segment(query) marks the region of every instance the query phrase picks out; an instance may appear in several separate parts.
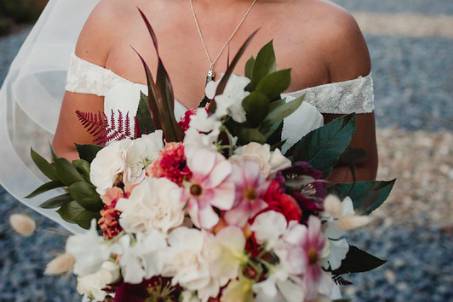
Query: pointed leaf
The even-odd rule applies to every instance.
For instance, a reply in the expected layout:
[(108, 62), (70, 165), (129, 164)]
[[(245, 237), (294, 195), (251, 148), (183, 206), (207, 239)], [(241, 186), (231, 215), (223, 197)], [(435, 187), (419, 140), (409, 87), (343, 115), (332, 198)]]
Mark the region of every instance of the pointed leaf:
[(70, 202), (66, 203), (57, 211), (64, 220), (70, 223), (76, 224), (85, 229), (89, 229), (92, 219), (98, 219), (100, 215), (99, 212), (95, 212), (89, 211), (83, 208), (79, 203), (75, 201)]
[(69, 186), (68, 191), (72, 198), (76, 201), (83, 207), (88, 210), (93, 211), (98, 211), (102, 209), (103, 205), (102, 201), (99, 195), (95, 190), (93, 186), (86, 182), (82, 181), (73, 184)]
[(241, 46), (228, 67), (220, 81), (218, 86), (217, 87), (215, 95), (221, 95), (223, 92), (229, 79), (235, 68), (237, 64), (247, 48), (250, 43), (255, 36), (259, 30), (255, 30), (245, 41)]
[(293, 113), (299, 108), (303, 101), (304, 95), (294, 100), (287, 102), (282, 101), (281, 103), (274, 102), (270, 105), (274, 107), (264, 120), (260, 128), (265, 137), (270, 137), (280, 125), (284, 119)]
[(56, 172), (56, 169), (54, 165), (50, 163), (44, 158), (32, 149), (31, 150), (31, 157), (33, 161), (41, 172), (47, 177), (51, 180), (57, 181), (58, 179)]
[(255, 64), (254, 65), (252, 81), (256, 87), (260, 82), (265, 77), (276, 70), (276, 59), (274, 50), (273, 45), (273, 41), (268, 42), (259, 52), (256, 58)]
[(28, 195), (25, 197), (29, 199), (34, 197), (51, 190), (64, 186), (64, 184), (58, 181), (51, 181), (44, 184)]
[(245, 73), (244, 71), (245, 76), (251, 80), (253, 77), (253, 72), (255, 64), (255, 59), (253, 56), (246, 62), (245, 69)]
[(340, 269), (333, 271), (333, 275), (341, 275), (349, 273), (355, 273), (366, 272), (377, 268), (387, 262), (374, 256), (354, 246), (350, 246), (348, 253), (342, 263)]
[(259, 83), (256, 88), (256, 90), (264, 94), (271, 100), (280, 99), (283, 92), (287, 90), (290, 84), (291, 80), (291, 69), (285, 69), (271, 73), (264, 77)]
[(90, 163), (93, 161), (97, 154), (102, 148), (101, 146), (92, 144), (76, 144), (76, 148), (78, 152), (79, 156), (79, 158), (84, 160)]
[(242, 102), (242, 105), (246, 113), (247, 119), (247, 124), (253, 127), (257, 127), (263, 120), (267, 115), (269, 111), (269, 107), (270, 103), (268, 98), (263, 94), (257, 91), (250, 93)]
[(355, 211), (361, 215), (369, 215), (383, 204), (388, 197), (394, 186), (396, 179), (391, 181), (364, 181), (347, 184), (336, 184), (331, 188), (331, 192), (337, 195), (341, 200), (348, 196), (352, 199)]
[(89, 162), (82, 159), (77, 159), (79, 160), (74, 160), (72, 163), (73, 165), (77, 170), (83, 177), (87, 182), (90, 182), (90, 164)]
[(139, 125), (140, 133), (143, 134), (149, 134), (155, 131), (155, 127), (153, 125), (153, 121), (147, 104), (148, 102), (148, 97), (142, 93), (141, 94), (141, 95), (137, 113), (137, 120)]
[(304, 137), (287, 152), (287, 156), (291, 157), (293, 161), (307, 161), (315, 168), (324, 172), (325, 175), (329, 175), (332, 170), (337, 163), (340, 157), (351, 143), (352, 137), (355, 131), (355, 118), (354, 113), (334, 120), (326, 125), (311, 132)]
[(74, 183), (83, 180), (82, 176), (72, 164), (67, 160), (63, 158), (59, 158), (55, 160), (56, 169), (56, 173), (58, 178), (64, 185), (69, 186)]
[(262, 144), (266, 142), (266, 140), (262, 133), (256, 128), (248, 128), (242, 127), (238, 129), (238, 133), (237, 133), (240, 145), (245, 145), (251, 142), (256, 142)]
[(64, 204), (69, 202), (72, 201), (72, 197), (68, 194), (66, 193), (52, 198), (41, 204), (40, 207), (46, 209), (52, 209), (61, 207)]

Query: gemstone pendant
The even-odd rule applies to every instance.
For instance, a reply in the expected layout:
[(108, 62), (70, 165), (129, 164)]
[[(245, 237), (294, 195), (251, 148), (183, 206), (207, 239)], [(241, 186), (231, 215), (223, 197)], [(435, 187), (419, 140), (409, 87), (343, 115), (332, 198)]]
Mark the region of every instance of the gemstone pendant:
[(209, 69), (207, 75), (206, 79), (206, 83), (211, 82), (209, 81), (214, 81), (215, 77), (215, 72), (211, 69)]

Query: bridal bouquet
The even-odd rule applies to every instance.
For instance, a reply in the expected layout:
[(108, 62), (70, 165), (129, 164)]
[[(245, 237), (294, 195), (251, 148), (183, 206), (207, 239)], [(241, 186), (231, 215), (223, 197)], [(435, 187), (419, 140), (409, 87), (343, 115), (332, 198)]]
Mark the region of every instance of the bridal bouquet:
[[(382, 204), (390, 192), (394, 182), (360, 182), (340, 184), (331, 183), (326, 179), (339, 160), (345, 161), (353, 153), (348, 149), (355, 127), (353, 115), (341, 117), (322, 127), (313, 130), (289, 149), (281, 139), (283, 121), (300, 107), (304, 98), (282, 99), (281, 94), (289, 87), (290, 70), (277, 70), (271, 42), (246, 63), (245, 78), (231, 74), (253, 35), (252, 34), (232, 60), (220, 81), (208, 83), (204, 100), (199, 108), (188, 110), (179, 123), (174, 116), (174, 96), (167, 72), (160, 58), (155, 81), (148, 66), (144, 63), (149, 88), (148, 95), (142, 95), (136, 119), (120, 113), (112, 114), (111, 120), (101, 113), (77, 113), (83, 124), (100, 145), (77, 145), (80, 159), (71, 162), (55, 155), (50, 163), (32, 150), (33, 160), (50, 181), (32, 193), (30, 197), (62, 186), (66, 192), (44, 203), (42, 207), (57, 210), (62, 218), (90, 230), (67, 239), (66, 252), (48, 265), (55, 267), (69, 261), (71, 270), (78, 278), (78, 291), (93, 301), (226, 301), (328, 301), (337, 286), (350, 284), (342, 275), (370, 270), (382, 265), (383, 261), (348, 243), (346, 233), (369, 222), (369, 214)], [(158, 41), (152, 35), (156, 51)]]

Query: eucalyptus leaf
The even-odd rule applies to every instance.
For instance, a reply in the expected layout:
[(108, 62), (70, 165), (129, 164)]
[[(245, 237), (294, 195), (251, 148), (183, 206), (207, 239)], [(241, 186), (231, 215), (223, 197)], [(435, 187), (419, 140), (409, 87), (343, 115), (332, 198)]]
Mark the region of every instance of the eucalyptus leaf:
[(58, 181), (51, 181), (42, 185), (38, 188), (28, 195), (25, 197), (29, 199), (34, 197), (51, 190), (64, 186), (64, 184)]
[(264, 135), (260, 132), (258, 128), (249, 128), (243, 127), (238, 129), (238, 133), (237, 133), (240, 145), (245, 145), (251, 142), (256, 142), (262, 144), (266, 142)]
[(254, 65), (252, 81), (255, 86), (258, 86), (261, 80), (271, 73), (276, 70), (276, 59), (274, 50), (273, 45), (273, 41), (268, 42), (259, 52), (256, 58), (256, 61)]
[(361, 215), (369, 215), (383, 204), (388, 197), (394, 186), (396, 180), (389, 181), (363, 181), (347, 184), (336, 184), (329, 190), (341, 199), (349, 196), (352, 199), (355, 211)]
[(280, 99), (283, 92), (288, 89), (291, 81), (291, 69), (286, 69), (284, 70), (280, 70), (269, 74), (262, 79), (257, 86), (256, 90), (264, 94), (271, 100)]
[(40, 207), (46, 209), (51, 209), (58, 208), (71, 201), (72, 201), (72, 197), (67, 193), (60, 195), (52, 198), (41, 204)]
[(71, 201), (71, 202), (63, 204), (61, 208), (57, 211), (62, 218), (66, 221), (70, 223), (76, 224), (85, 229), (89, 229), (92, 219), (98, 219), (100, 215), (98, 212), (89, 211), (82, 207), (79, 203), (75, 201)]
[(68, 187), (68, 191), (72, 198), (76, 201), (83, 207), (88, 210), (93, 211), (98, 211), (102, 209), (103, 204), (98, 193), (97, 193), (92, 185), (84, 181), (80, 181), (75, 183)]
[(94, 160), (97, 154), (103, 147), (93, 144), (76, 144), (76, 148), (80, 159), (82, 159), (90, 163)]
[(31, 150), (31, 157), (33, 161), (41, 172), (48, 178), (51, 180), (57, 181), (58, 179), (56, 169), (54, 165), (50, 163), (44, 158), (32, 149)]
[(257, 91), (250, 93), (242, 102), (242, 105), (246, 113), (247, 117), (247, 124), (253, 127), (257, 127), (263, 120), (267, 115), (269, 111), (269, 107), (270, 103), (269, 99), (263, 94)]
[(69, 186), (74, 183), (83, 180), (82, 176), (72, 164), (67, 160), (63, 158), (59, 158), (55, 160), (56, 172), (58, 178), (64, 185)]
[(325, 175), (329, 175), (339, 160), (339, 159), (351, 142), (355, 129), (355, 115), (351, 114), (336, 119), (326, 125), (311, 132), (304, 137), (291, 148), (286, 154), (287, 156), (291, 157), (293, 161), (307, 161), (315, 168), (322, 171)]

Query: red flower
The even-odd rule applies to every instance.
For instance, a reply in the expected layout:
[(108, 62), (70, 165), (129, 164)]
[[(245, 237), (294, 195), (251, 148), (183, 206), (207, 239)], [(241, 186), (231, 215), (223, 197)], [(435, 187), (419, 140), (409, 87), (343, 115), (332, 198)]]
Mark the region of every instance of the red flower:
[(267, 191), (264, 196), (264, 201), (268, 204), (268, 208), (260, 212), (275, 211), (280, 213), (284, 215), (287, 221), (300, 221), (302, 215), (302, 211), (297, 202), (293, 197), (289, 195), (284, 193), (281, 183), (277, 180), (273, 180), (269, 186)]
[(123, 230), (119, 223), (119, 219), (121, 214), (121, 212), (115, 209), (118, 199), (112, 201), (109, 205), (104, 205), (104, 207), (101, 211), (101, 217), (98, 222), (98, 224), (103, 234), (106, 239), (111, 239), (115, 237), (123, 231)]
[(160, 157), (156, 160), (149, 166), (147, 170), (147, 174), (156, 177), (162, 177), (166, 178), (179, 185), (181, 185), (184, 179), (190, 178), (192, 173), (187, 165), (186, 160), (184, 149), (184, 145), (181, 143), (168, 143), (160, 153)]
[(178, 123), (179, 126), (184, 132), (188, 130), (189, 128), (192, 115), (196, 113), (196, 109), (190, 109), (186, 111), (183, 117), (182, 116), (180, 120)]

